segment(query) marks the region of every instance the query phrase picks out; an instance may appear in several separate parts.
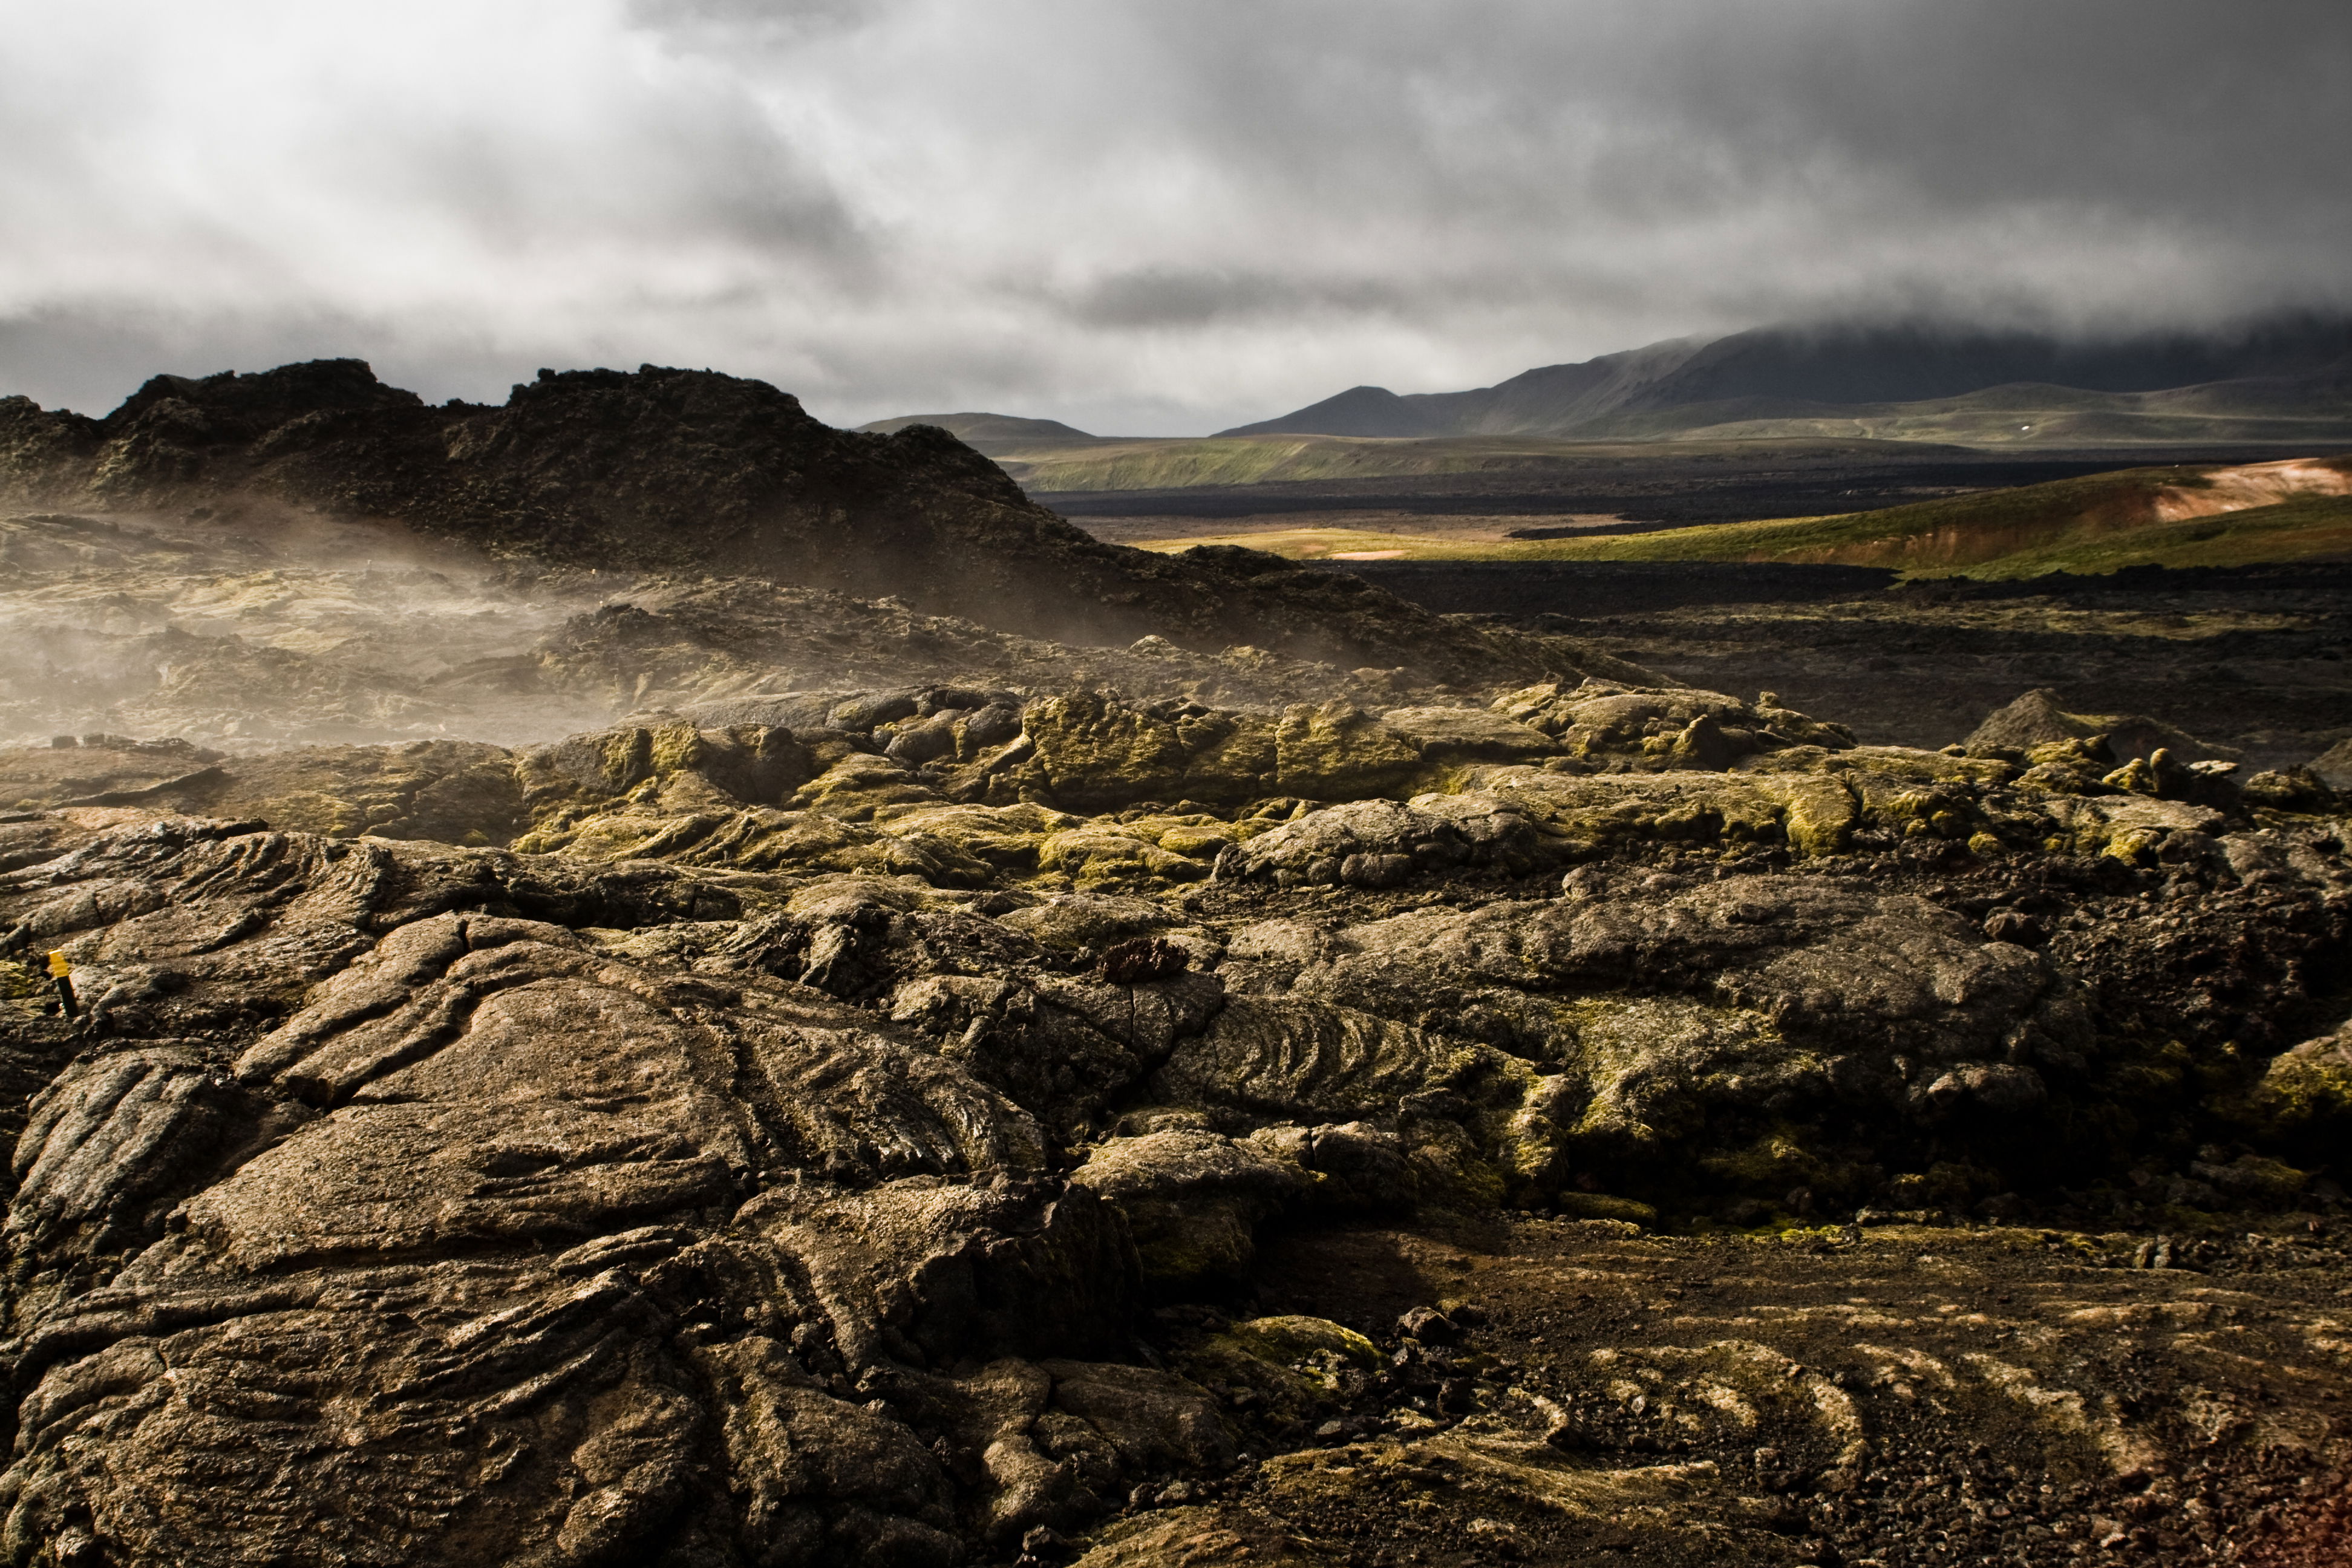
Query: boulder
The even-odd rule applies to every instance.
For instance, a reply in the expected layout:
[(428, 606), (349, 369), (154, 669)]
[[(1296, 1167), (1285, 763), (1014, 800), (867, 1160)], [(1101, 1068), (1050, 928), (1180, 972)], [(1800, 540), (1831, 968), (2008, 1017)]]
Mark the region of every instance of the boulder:
[(1398, 789), (1412, 778), (1422, 763), (1419, 743), (1346, 703), (1294, 704), (1274, 713), (1221, 710), (1187, 701), (1133, 707), (1095, 693), (1046, 698), (1024, 711), (1024, 731), (1035, 752), (1009, 776), (1016, 786), (1033, 787), (1066, 810), (1105, 810), (1145, 802), (1197, 801), (1227, 806), (1278, 795), (1339, 800)]
[(1387, 710), (1379, 716), (1382, 726), (1417, 744), (1423, 763), (1439, 763), (1475, 761), (1517, 763), (1561, 754), (1558, 742), (1542, 731), (1491, 709), (1420, 707)]
[(1590, 678), (1572, 689), (1556, 681), (1535, 685), (1496, 700), (1494, 708), (1507, 717), (1554, 739), (1567, 754), (1592, 763), (1612, 763), (1649, 770), (1681, 767), (1717, 770), (1742, 757), (1799, 745), (1841, 748), (1855, 743), (1850, 731), (1762, 700), (1753, 704), (1723, 694), (1675, 687), (1639, 687)]
[(2162, 747), (2182, 761), (2239, 761), (2242, 754), (2229, 748), (2210, 745), (2168, 724), (2140, 715), (2102, 715), (2074, 713), (2062, 709), (2059, 693), (2047, 688), (2028, 691), (1986, 718), (1962, 743), (1970, 752), (1990, 755), (2002, 751), (2027, 752), (2051, 742), (2102, 737), (2119, 759), (2145, 757)]
[(2346, 1137), (2352, 1137), (2352, 1026), (2297, 1045), (2273, 1057), (2248, 1096), (2243, 1114), (2249, 1123), (2275, 1146), (2315, 1153), (2343, 1149)]
[(1381, 1359), (1378, 1348), (1363, 1335), (1324, 1318), (1298, 1315), (1283, 1315), (1251, 1319), (1234, 1324), (1225, 1331), (1232, 1341), (1259, 1357), (1283, 1364), (1321, 1357), (1361, 1367), (1375, 1367)]
[(2352, 738), (2339, 742), (2305, 765), (2307, 770), (2331, 789), (2340, 794), (2352, 794)]
[(1310, 1183), (1295, 1164), (1259, 1146), (1204, 1130), (1171, 1130), (1111, 1140), (1097, 1148), (1071, 1180), (1113, 1204), (1125, 1217), (1134, 1236), (1147, 1282), (1164, 1289), (1243, 1275), (1253, 1258), (1257, 1223), (1304, 1199)]

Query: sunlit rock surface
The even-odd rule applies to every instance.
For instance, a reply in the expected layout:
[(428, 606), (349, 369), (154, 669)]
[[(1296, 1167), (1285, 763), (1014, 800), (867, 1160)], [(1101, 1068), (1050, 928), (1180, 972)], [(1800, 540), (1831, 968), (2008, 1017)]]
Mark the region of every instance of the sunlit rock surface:
[[(2334, 1019), (2351, 873), (2341, 816), (2253, 805), (2221, 773), (2138, 790), (2092, 747), (1959, 757), (1783, 739), (1706, 769), (1650, 742), (1691, 718), (1556, 744), (1512, 690), (1478, 708), (1247, 710), (985, 687), (785, 696), (725, 724), (667, 712), (521, 750), (443, 742), (237, 755), (99, 742), (5, 758), (20, 790), (112, 787), (18, 811), (5, 907), (18, 949), (69, 956), (84, 1021), (41, 1016), (38, 977), (18, 983), (9, 1068), (27, 1091), (7, 1234), (19, 1414), (9, 1539), (54, 1557), (84, 1538), (121, 1562), (442, 1561), (982, 1562), (1082, 1549), (1095, 1563), (1154, 1561), (1176, 1531), (1242, 1560), (1346, 1561), (1354, 1545), (1297, 1526), (1475, 1475), (1496, 1501), (1443, 1527), (1465, 1541), (1659, 1542), (1702, 1525), (1753, 1555), (1835, 1527), (1898, 1441), (1872, 1409), (1930, 1400), (1962, 1454), (2006, 1430), (2076, 1489), (2242, 1450), (2254, 1429), (2095, 1415), (2111, 1391), (2037, 1351), (1948, 1351), (1885, 1315), (1832, 1354), (1800, 1311), (1742, 1328), (1586, 1321), (1591, 1249), (1653, 1247), (1675, 1269), (1757, 1269), (1765, 1295), (1881, 1254), (1884, 1220), (2044, 1215), (2060, 1228), (1971, 1233), (1996, 1276), (2013, 1234), (2122, 1324), (2087, 1266), (2157, 1256), (2084, 1221), (2197, 1227), (2189, 1212), (2333, 1212), (2329, 1156), (2352, 1129)], [(1399, 1225), (1486, 1257), (1470, 1273), (1291, 1278), (1282, 1258)], [(1326, 1347), (1246, 1321), (1286, 1291), (1305, 1295)], [(1489, 1349), (1502, 1322), (1594, 1347), (1564, 1360)], [(1559, 714), (1654, 699), (1599, 682), (1542, 700)], [(2235, 1258), (2184, 1234), (2147, 1279)], [(2255, 1446), (2330, 1452), (2322, 1415)], [(1403, 1308), (1453, 1302), (1444, 1333), (1397, 1328)], [(1748, 1479), (1694, 1454), (1781, 1454)]]

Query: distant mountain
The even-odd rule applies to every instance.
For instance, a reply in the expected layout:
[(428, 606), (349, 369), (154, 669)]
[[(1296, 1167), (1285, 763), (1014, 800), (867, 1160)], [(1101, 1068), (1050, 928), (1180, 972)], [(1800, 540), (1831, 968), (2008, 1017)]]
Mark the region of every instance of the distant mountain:
[(1048, 443), (1094, 440), (1098, 438), (1055, 420), (1030, 418), (982, 412), (902, 416), (874, 421), (856, 427), (861, 433), (891, 434), (918, 424), (943, 428), (968, 445), (991, 456), (991, 447), (1027, 447)]
[(2004, 384), (1953, 397), (1883, 404), (1817, 405), (1759, 397), (1693, 405), (1622, 416), (1612, 426), (1618, 436), (1712, 439), (1742, 439), (1832, 437), (1993, 446), (2024, 445), (2091, 447), (2122, 444), (2292, 444), (2316, 449), (2352, 444), (2352, 360), (2307, 376), (2242, 378), (2147, 392), (2114, 393), (2034, 383)]
[(1277, 418), (1222, 431), (1223, 435), (1309, 434), (1369, 437), (1528, 435), (1564, 437), (1654, 436), (1738, 422), (1835, 419), (2027, 384), (2052, 394), (2176, 394), (2170, 413), (2269, 418), (2343, 416), (2346, 368), (2352, 363), (2352, 318), (2277, 317), (2228, 335), (2166, 334), (2092, 342), (2021, 331), (1970, 332), (1922, 325), (1762, 328), (1725, 337), (1670, 340), (1580, 363), (1532, 369), (1491, 387), (1452, 393), (1401, 395), (1363, 385)]
[(1219, 432), (1221, 436), (1307, 434), (1359, 437), (1415, 437), (1461, 433), (1453, 427), (1451, 405), (1441, 406), (1441, 399), (1481, 395), (1415, 395), (1401, 396), (1381, 386), (1360, 385), (1278, 418)]

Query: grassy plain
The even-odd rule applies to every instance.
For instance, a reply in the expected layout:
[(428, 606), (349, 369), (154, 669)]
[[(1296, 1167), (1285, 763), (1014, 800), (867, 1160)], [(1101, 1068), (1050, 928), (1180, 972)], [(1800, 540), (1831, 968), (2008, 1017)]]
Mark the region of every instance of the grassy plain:
[[(1142, 547), (1171, 552), (1199, 544), (1236, 544), (1296, 558), (1501, 561), (1769, 562), (1887, 566), (1912, 574), (2014, 578), (2054, 572), (2105, 573), (2133, 565), (2217, 566), (2352, 556), (2352, 494), (2303, 494), (2256, 505), (2267, 492), (2241, 479), (2252, 469), (2158, 468), (2136, 469), (1850, 514), (1697, 526), (1650, 532), (1519, 541), (1310, 528), (1146, 542)], [(2352, 459), (2314, 466), (2324, 483), (2326, 473), (2352, 471)]]
[(1625, 417), (1623, 435), (1698, 439), (1849, 438), (1960, 444), (1980, 448), (2282, 443), (2324, 447), (2352, 440), (2352, 399), (2339, 390), (2307, 387), (2266, 397), (2261, 383), (2137, 393), (2105, 393), (2037, 384), (2011, 384), (1949, 398), (1902, 403), (1815, 407), (1729, 404), (1696, 405)]
[(1609, 437), (1573, 439), (1531, 434), (1381, 437), (1291, 434), (1201, 437), (1024, 437), (1009, 433), (974, 434), (975, 444), (1031, 491), (1078, 492), (1501, 473), (1566, 473), (1671, 457), (1696, 463), (1768, 454), (1920, 458), (1942, 447), (1970, 450), (2265, 445), (2320, 451), (2352, 444), (2352, 400), (2298, 402), (2278, 409), (2200, 407), (2197, 387), (2165, 393), (2109, 394), (2021, 384), (1928, 402), (1832, 407), (1740, 403), (1701, 405), (1625, 417)]
[[(1538, 476), (1659, 459), (1662, 447), (1655, 441), (1573, 441), (1537, 437), (1361, 437), (1304, 435), (1119, 439), (990, 445), (982, 449), (1031, 492), (1124, 491), (1272, 483), (1511, 473)], [(1717, 458), (1771, 453), (1791, 457), (1849, 454), (1860, 459), (1885, 455), (1916, 459), (1933, 446), (1810, 436), (1800, 441), (1740, 439), (1676, 441), (1672, 456), (1700, 464)]]

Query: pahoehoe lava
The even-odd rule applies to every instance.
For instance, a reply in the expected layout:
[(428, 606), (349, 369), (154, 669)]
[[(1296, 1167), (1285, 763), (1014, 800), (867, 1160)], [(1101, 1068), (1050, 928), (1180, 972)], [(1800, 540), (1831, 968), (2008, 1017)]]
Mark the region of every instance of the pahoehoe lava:
[(942, 431), (835, 432), (772, 387), (699, 371), (550, 373), (499, 407), (429, 407), (342, 361), (245, 377), (158, 378), (102, 421), (0, 401), (0, 626), (22, 653), (0, 690), (0, 1128), (9, 1136), (0, 1560), (29, 1564), (511, 1563), (719, 1568), (986, 1564), (2332, 1563), (2346, 1552), (2351, 1279), (2341, 1181), (2352, 1118), (2352, 832), (2342, 756), (2256, 767), (2155, 716), (2084, 715), (2034, 689), (1939, 749), (1868, 743), (1834, 714), (1675, 681), (1607, 642), (1420, 608), (1361, 578), (1231, 549), (1154, 557), (1084, 536)]

